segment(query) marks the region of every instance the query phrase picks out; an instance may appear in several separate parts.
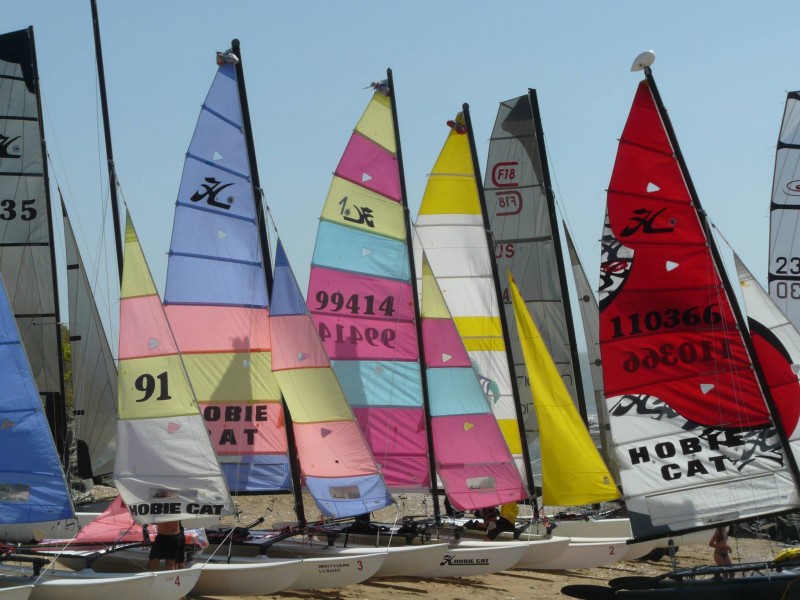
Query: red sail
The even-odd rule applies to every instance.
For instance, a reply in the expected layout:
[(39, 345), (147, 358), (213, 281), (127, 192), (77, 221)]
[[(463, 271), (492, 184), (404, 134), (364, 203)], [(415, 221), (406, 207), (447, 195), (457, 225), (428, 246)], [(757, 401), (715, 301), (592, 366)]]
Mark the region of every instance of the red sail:
[(650, 395), (660, 399), (687, 420), (701, 425), (726, 427), (751, 427), (769, 424), (768, 413), (726, 293), (711, 254), (705, 233), (647, 81), (641, 82), (622, 136), (608, 192), (608, 221), (604, 241), (601, 290), (601, 341), (606, 394), (608, 398), (628, 394)]

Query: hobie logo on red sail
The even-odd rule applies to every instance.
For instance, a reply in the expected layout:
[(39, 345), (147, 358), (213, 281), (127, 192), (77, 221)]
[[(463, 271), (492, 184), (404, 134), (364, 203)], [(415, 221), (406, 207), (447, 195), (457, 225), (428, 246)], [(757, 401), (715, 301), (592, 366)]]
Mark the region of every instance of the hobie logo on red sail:
[(515, 161), (513, 162), (506, 162), (496, 163), (492, 168), (492, 182), (497, 187), (515, 187), (519, 186), (519, 182), (517, 180), (518, 169), (519, 163)]

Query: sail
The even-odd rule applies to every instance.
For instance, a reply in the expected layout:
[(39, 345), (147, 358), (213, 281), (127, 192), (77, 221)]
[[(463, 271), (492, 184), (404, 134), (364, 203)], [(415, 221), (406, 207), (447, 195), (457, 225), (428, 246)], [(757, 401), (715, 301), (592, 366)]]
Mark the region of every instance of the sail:
[(442, 481), (446, 495), (453, 507), (459, 510), (472, 510), (525, 499), (527, 494), (524, 484), (482, 388), (424, 252), (422, 258), (422, 312), (422, 335), (429, 395), (431, 429), (437, 474)]
[(508, 277), (510, 293), (519, 337), (528, 371), (537, 419), (540, 425), (540, 439), (542, 459), (542, 484), (543, 504), (553, 506), (570, 506), (596, 503), (618, 499), (620, 495), (608, 469), (600, 456), (556, 366), (518, 288), (509, 271)]
[(264, 261), (259, 232), (259, 221), (252, 183), (234, 63), (221, 63), (204, 103), (188, 150), (176, 203), (165, 294), (165, 308), (229, 486), (234, 492), (287, 491), (291, 489), (288, 445), (279, 386), (271, 370), (271, 346), (268, 298)]
[(800, 92), (794, 91), (788, 93), (777, 145), (770, 212), (769, 267), (768, 273), (769, 294), (780, 309), (796, 327), (800, 327), (800, 242), (796, 233), (800, 227)]
[(482, 387), (521, 473), (525, 473), (522, 456), (522, 447), (509, 367), (496, 294), (490, 254), (466, 128), (460, 113), (456, 120), (449, 123), (451, 130), (429, 177), (416, 222), (415, 228), (471, 360), (479, 375)]
[[(545, 342), (547, 348), (573, 401), (580, 407), (585, 405), (581, 376), (555, 209), (555, 203), (551, 189), (535, 89), (530, 94), (501, 102), (492, 133), (488, 154), (484, 187), (489, 222), (494, 238), (494, 250), (499, 266), (510, 270)], [(537, 432), (536, 413), (533, 409), (530, 382), (508, 292), (505, 288), (503, 295), (516, 376), (522, 405), (528, 442), (535, 446)]]
[(352, 135), (335, 172), (320, 220), (312, 262), (307, 299), (312, 315), (338, 378), (388, 486), (393, 491), (427, 491), (430, 487), (430, 472), (415, 310), (407, 241), (405, 209), (402, 194), (391, 99), (388, 88), (378, 85)]
[(336, 377), (280, 241), (277, 243), (270, 323), (272, 328), (273, 354), (273, 369), (290, 412), (302, 478), (323, 514), (329, 517), (346, 517), (359, 515), (391, 505), (392, 500), (364, 437)]
[(116, 404), (117, 370), (73, 231), (66, 209), (62, 202), (66, 258), (73, 396), (73, 406), (78, 476), (83, 479), (97, 478), (113, 473), (116, 445)]
[(120, 316), (117, 443), (114, 479), (121, 496), (138, 524), (182, 520), (190, 527), (216, 523), (221, 516), (236, 513), (183, 363), (129, 215), (125, 230), (124, 265), (120, 296)]
[(619, 468), (613, 448), (613, 439), (606, 407), (603, 385), (603, 378), (599, 336), (599, 307), (595, 296), (579, 257), (566, 224), (564, 224), (564, 231), (568, 249), (585, 337), (598, 423), (601, 448), (601, 453), (616, 482), (619, 483)]
[(51, 213), (38, 86), (32, 28), (0, 35), (0, 155), (0, 269), (39, 392), (46, 404), (57, 444), (61, 445), (66, 438), (66, 424), (61, 357), (60, 319), (57, 301)]
[(4, 281), (0, 278), (0, 374), (3, 384), (3, 396), (0, 405), (0, 455), (3, 459), (0, 463), (0, 523), (7, 524), (32, 523), (54, 521), (75, 517), (70, 493), (48, 425), (4, 285)]
[(602, 240), (600, 299), (600, 334), (606, 401), (620, 465), (620, 475), (635, 538), (652, 537), (783, 510), (798, 503), (793, 479), (786, 470), (784, 452), (772, 423), (723, 281), (688, 183), (689, 179), (679, 163), (648, 79), (640, 83), (620, 143), (608, 191), (606, 222)]
[(800, 458), (800, 403), (797, 399), (800, 391), (800, 382), (797, 377), (800, 372), (800, 333), (775, 302), (762, 288), (738, 256), (734, 255), (738, 278), (742, 287), (742, 292), (748, 317), (748, 326), (758, 360), (774, 400), (781, 424), (796, 461)]

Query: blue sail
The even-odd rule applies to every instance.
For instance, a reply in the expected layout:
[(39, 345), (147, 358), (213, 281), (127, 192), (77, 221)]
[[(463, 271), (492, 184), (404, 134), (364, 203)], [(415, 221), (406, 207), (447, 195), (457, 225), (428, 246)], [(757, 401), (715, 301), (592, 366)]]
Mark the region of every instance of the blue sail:
[(3, 393), (0, 405), (0, 463), (0, 523), (31, 523), (53, 521), (75, 517), (67, 484), (39, 395), (2, 280), (0, 278), (0, 380), (3, 384)]

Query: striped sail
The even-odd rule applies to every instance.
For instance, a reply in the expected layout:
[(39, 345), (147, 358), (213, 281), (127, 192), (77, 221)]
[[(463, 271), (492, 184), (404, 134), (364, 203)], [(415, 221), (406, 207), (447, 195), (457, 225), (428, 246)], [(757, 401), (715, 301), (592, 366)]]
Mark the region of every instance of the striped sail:
[(782, 427), (797, 463), (800, 458), (800, 403), (797, 398), (800, 391), (800, 382), (797, 377), (800, 372), (800, 332), (759, 284), (738, 256), (734, 255), (738, 278), (742, 287), (742, 293), (748, 317), (748, 326), (758, 360), (772, 394)]
[(606, 399), (620, 467), (620, 477), (635, 538), (659, 536), (780, 511), (798, 504), (794, 481), (785, 468), (786, 458), (778, 430), (772, 423), (730, 296), (715, 255), (713, 240), (707, 236), (696, 198), (669, 133), (668, 123), (656, 100), (655, 85), (650, 75), (640, 84), (621, 138), (608, 192), (606, 222), (602, 242), (600, 298), (600, 338)]
[(271, 344), (265, 267), (260, 239), (256, 203), (253, 192), (234, 63), (221, 64), (203, 105), (186, 158), (176, 204), (165, 294), (165, 308), (230, 489), (237, 492), (286, 491), (291, 489), (288, 447), (280, 390), (271, 369)]
[(235, 510), (181, 357), (130, 218), (128, 214), (125, 232), (124, 265), (120, 296), (120, 318), (117, 441), (117, 451), (114, 475), (115, 484), (137, 523), (183, 520), (188, 528), (217, 523), (221, 516), (234, 514)]
[(521, 345), (528, 371), (537, 419), (540, 425), (540, 441), (542, 453), (542, 478), (543, 504), (553, 506), (570, 506), (597, 503), (616, 499), (620, 496), (613, 479), (595, 446), (568, 391), (561, 374), (552, 358), (528, 308), (510, 273), (508, 273), (509, 288)]
[(346, 517), (359, 515), (391, 505), (392, 500), (364, 437), (336, 377), (280, 241), (278, 241), (275, 259), (275, 274), (272, 292), (270, 321), (273, 345), (273, 370), (292, 418), (292, 424), (302, 480), (311, 493), (323, 514), (328, 517)]
[[(494, 251), (501, 270), (509, 268), (569, 393), (576, 405), (582, 407), (585, 403), (569, 299), (559, 233), (544, 146), (535, 89), (530, 94), (501, 102), (492, 133), (488, 154), (484, 187), (489, 222), (494, 238)], [(528, 440), (535, 450), (538, 430), (530, 386), (530, 375), (527, 371), (508, 289), (503, 289), (503, 295), (514, 363)]]
[(385, 87), (378, 87), (354, 131), (336, 169), (320, 220), (312, 262), (307, 301), (333, 367), (389, 488), (393, 490), (424, 491), (431, 487), (415, 312), (407, 245), (406, 226), (390, 97)]
[(3, 394), (0, 403), (0, 460), (0, 524), (36, 523), (73, 518), (74, 514), (70, 493), (47, 422), (4, 285), (0, 278), (0, 377), (3, 383)]
[(521, 472), (525, 472), (522, 463), (522, 447), (510, 373), (495, 289), (490, 254), (471, 154), (463, 118), (460, 113), (455, 122), (450, 120), (451, 130), (429, 177), (415, 226), (417, 233), (474, 367), (478, 373), (485, 394)]
[(429, 395), (430, 415), (436, 470), (450, 503), (458, 510), (471, 510), (525, 499), (527, 494), (524, 484), (493, 413), (428, 261), (423, 252), (422, 259), (422, 308), (421, 313), (422, 335)]
[(39, 392), (45, 402), (58, 446), (66, 439), (63, 378), (60, 353), (61, 345), (53, 247), (53, 233), (38, 85), (33, 38), (33, 28), (0, 35), (0, 268)]
[(800, 240), (797, 233), (800, 228), (800, 91), (788, 92), (777, 145), (770, 213), (769, 267), (768, 273), (769, 293), (777, 305), (796, 327), (800, 327)]
[(65, 207), (62, 203), (66, 257), (73, 395), (73, 407), (77, 461), (77, 474), (82, 479), (98, 478), (113, 473), (116, 446), (116, 403), (117, 371), (113, 356), (94, 299), (91, 287)]
[(585, 337), (595, 403), (600, 433), (601, 453), (606, 464), (614, 477), (615, 481), (619, 482), (619, 467), (613, 447), (613, 441), (605, 401), (599, 335), (599, 306), (565, 223), (564, 231), (568, 249)]

